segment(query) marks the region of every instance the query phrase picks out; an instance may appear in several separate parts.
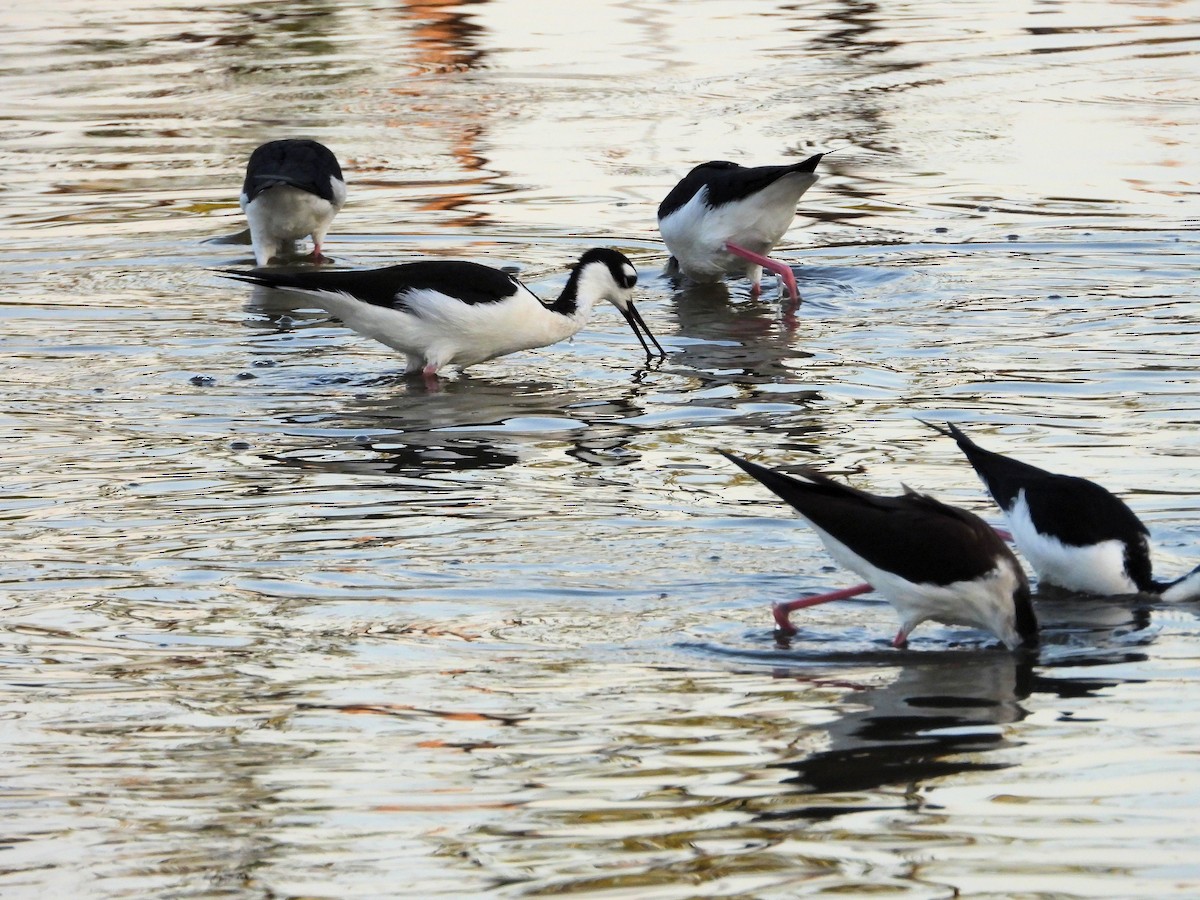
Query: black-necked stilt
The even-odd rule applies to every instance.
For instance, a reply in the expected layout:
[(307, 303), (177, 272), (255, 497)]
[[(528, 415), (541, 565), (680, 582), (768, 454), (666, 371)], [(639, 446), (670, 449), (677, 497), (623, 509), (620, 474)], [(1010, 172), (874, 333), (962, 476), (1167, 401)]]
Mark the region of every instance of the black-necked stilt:
[[(607, 299), (620, 311), (645, 349), (648, 358), (666, 355), (633, 303), (632, 295), (638, 272), (628, 258), (613, 249), (594, 248), (581, 255), (557, 301), (544, 303), (511, 274), (470, 261), (420, 261), (371, 270), (285, 272), (269, 270), (224, 270), (226, 274), (249, 283), (308, 295), (352, 328), (406, 354), (406, 373), (421, 372), (430, 379), (444, 366), (465, 367), (517, 351), (549, 345), (573, 336), (585, 325), (596, 302)], [(642, 334), (643, 330), (658, 352), (653, 353)]]
[(1172, 583), (1154, 581), (1147, 528), (1123, 501), (1100, 485), (1081, 477), (1056, 474), (982, 448), (951, 423), (943, 427), (927, 422), (923, 423), (956, 441), (996, 503), (1005, 513), (1014, 542), (1043, 582), (1076, 592), (1103, 595), (1154, 593), (1169, 601), (1200, 598), (1200, 567)]
[[(911, 631), (924, 620), (985, 629), (1011, 648), (1037, 644), (1037, 624), (1026, 576), (1010, 550), (988, 524), (975, 515), (910, 490), (898, 497), (878, 496), (843, 485), (810, 469), (791, 476), (725, 453), (726, 457), (795, 508), (816, 532), (832, 557), (841, 565), (860, 575), (894, 607), (902, 623), (892, 645), (903, 648)], [(786, 604), (780, 625), (788, 628), (787, 611), (865, 592), (871, 588), (863, 586)]]
[(313, 140), (285, 139), (262, 144), (251, 154), (239, 203), (248, 219), (256, 261), (260, 266), (292, 249), (294, 241), (310, 235), (314, 243), (313, 258), (320, 262), (322, 242), (334, 218), (346, 200), (346, 188), (341, 169), (335, 156), (327, 147)]
[(792, 269), (768, 256), (792, 223), (799, 198), (818, 180), (815, 170), (824, 154), (818, 154), (793, 165), (746, 167), (727, 161), (712, 161), (696, 166), (674, 187), (658, 207), (659, 230), (680, 272), (692, 281), (713, 282), (728, 274), (749, 276), (753, 294), (757, 296), (763, 268), (776, 273), (786, 285), (794, 303), (800, 299)]

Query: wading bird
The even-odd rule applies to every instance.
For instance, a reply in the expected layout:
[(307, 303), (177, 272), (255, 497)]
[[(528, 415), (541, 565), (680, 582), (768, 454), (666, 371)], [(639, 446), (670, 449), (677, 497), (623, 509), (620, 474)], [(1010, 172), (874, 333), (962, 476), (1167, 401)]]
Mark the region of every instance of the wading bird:
[(997, 505), (1004, 511), (1014, 541), (1042, 582), (1072, 591), (1099, 595), (1158, 594), (1168, 601), (1200, 598), (1200, 566), (1176, 581), (1162, 582), (1153, 579), (1147, 528), (1123, 501), (1100, 485), (1081, 477), (1056, 474), (982, 448), (952, 423), (943, 427), (926, 422), (929, 427), (955, 440)]
[(713, 161), (697, 165), (673, 188), (659, 206), (657, 216), (660, 231), (679, 273), (696, 282), (713, 282), (727, 275), (744, 275), (751, 279), (753, 296), (758, 296), (763, 268), (776, 273), (786, 285), (793, 302), (800, 300), (792, 268), (768, 256), (794, 220), (798, 200), (818, 178), (814, 171), (824, 154), (817, 154), (793, 165), (745, 167), (730, 161)]
[(334, 218), (345, 202), (346, 188), (341, 169), (335, 156), (327, 147), (313, 140), (286, 139), (268, 142), (258, 147), (249, 158), (240, 204), (248, 220), (256, 262), (259, 266), (267, 265), (271, 259), (291, 251), (295, 241), (311, 235), (314, 245), (312, 256), (318, 262), (322, 259), (321, 245)]
[[(794, 477), (726, 453), (722, 454), (792, 506), (815, 531), (835, 561), (862, 577), (892, 605), (902, 622), (892, 646), (903, 648), (911, 631), (924, 620), (979, 628), (992, 633), (1010, 649), (1038, 644), (1037, 624), (1026, 576), (1011, 551), (988, 524), (975, 515), (910, 490), (896, 498), (874, 495), (839, 483), (813, 470), (802, 470)], [(811, 606), (864, 592), (862, 587), (793, 602), (790, 609)]]
[[(634, 305), (632, 294), (638, 276), (632, 261), (616, 250), (597, 248), (586, 251), (573, 268), (560, 297), (546, 304), (510, 274), (475, 262), (427, 260), (362, 271), (330, 271), (222, 270), (230, 277), (264, 287), (307, 295), (351, 328), (406, 354), (406, 374), (421, 373), (430, 381), (443, 366), (464, 367), (522, 350), (550, 345), (570, 337), (585, 326), (597, 301), (607, 300), (617, 308), (640, 341), (649, 359), (666, 355)], [(652, 352), (646, 338), (652, 342), (658, 353)]]

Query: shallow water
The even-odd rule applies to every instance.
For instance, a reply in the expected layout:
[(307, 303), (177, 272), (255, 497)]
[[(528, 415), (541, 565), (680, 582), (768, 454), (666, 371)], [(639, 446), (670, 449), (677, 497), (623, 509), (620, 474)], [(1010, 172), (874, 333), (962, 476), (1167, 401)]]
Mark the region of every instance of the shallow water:
[[(846, 896), (1194, 896), (1199, 888), (1196, 606), (1040, 597), (1045, 642), (1036, 656), (1005, 654), (979, 633), (924, 624), (905, 653), (888, 648), (894, 614), (874, 596), (804, 611), (789, 642), (770, 633), (769, 602), (851, 583), (804, 528), (712, 452), (727, 447), (771, 463), (811, 463), (885, 493), (906, 483), (998, 519), (956, 449), (914, 419), (959, 421), (988, 447), (1096, 479), (1125, 497), (1150, 527), (1160, 576), (1196, 564), (1200, 300), (1196, 219), (1200, 13), (1193, 4), (1069, 0), (1028, 5), (709, 2), (540, 3), (143, 2), (58, 4), (0, 11), (4, 256), (1, 553), (0, 894), (6, 897), (318, 897), (579, 895), (628, 898)], [(249, 262), (236, 200), (246, 156), (260, 141), (297, 133), (322, 139), (341, 156), (351, 190), (325, 251), (349, 267), (437, 254), (517, 267), (534, 289), (552, 294), (586, 246), (619, 246), (640, 268), (639, 305), (670, 356), (649, 369), (619, 316), (602, 309), (574, 342), (493, 361), (430, 390), (401, 379), (398, 358), (313, 309), (278, 304), (209, 270)], [(751, 300), (745, 282), (674, 290), (653, 219), (658, 200), (694, 162), (716, 157), (768, 164), (835, 147), (778, 255), (795, 265), (804, 302), (795, 318), (782, 316), (772, 288)]]

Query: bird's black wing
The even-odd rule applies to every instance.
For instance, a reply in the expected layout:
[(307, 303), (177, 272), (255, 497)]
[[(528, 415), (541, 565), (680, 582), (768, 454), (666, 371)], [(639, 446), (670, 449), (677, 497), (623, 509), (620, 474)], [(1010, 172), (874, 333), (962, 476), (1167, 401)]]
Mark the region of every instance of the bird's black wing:
[(334, 199), (330, 177), (343, 180), (340, 166), (334, 154), (328, 148), (316, 141), (289, 139), (269, 142), (258, 147), (252, 154), (248, 162), (243, 192), (250, 201), (263, 191), (274, 186), (287, 184), (333, 203)]
[(931, 425), (954, 439), (988, 489), (996, 503), (1008, 513), (1023, 489), (1032, 521), (1039, 532), (1052, 535), (1068, 546), (1085, 546), (1114, 539), (1137, 545), (1144, 542), (1148, 529), (1122, 500), (1100, 485), (1082, 477), (1057, 474), (982, 448), (954, 425), (948, 424), (945, 429)]
[(503, 271), (481, 264), (465, 261), (426, 260), (377, 269), (354, 271), (312, 271), (290, 272), (261, 269), (249, 271), (223, 270), (225, 274), (249, 283), (278, 288), (343, 293), (370, 304), (391, 308), (405, 309), (404, 296), (414, 291), (432, 290), (447, 294), (468, 305), (500, 302), (516, 293), (520, 288), (516, 280)]
[(801, 162), (790, 165), (747, 167), (728, 161), (712, 161), (696, 166), (676, 185), (659, 206), (657, 216), (661, 220), (688, 203), (702, 187), (708, 187), (707, 205), (714, 208), (761, 191), (785, 175), (795, 172), (813, 173), (823, 154), (817, 154)]
[(726, 454), (728, 458), (765, 485), (815, 525), (873, 565), (915, 583), (942, 585), (978, 578), (995, 568), (997, 557), (1012, 555), (987, 523), (967, 511), (948, 506), (928, 496), (912, 492), (894, 498), (873, 495), (839, 483), (811, 470), (801, 470), (799, 478)]

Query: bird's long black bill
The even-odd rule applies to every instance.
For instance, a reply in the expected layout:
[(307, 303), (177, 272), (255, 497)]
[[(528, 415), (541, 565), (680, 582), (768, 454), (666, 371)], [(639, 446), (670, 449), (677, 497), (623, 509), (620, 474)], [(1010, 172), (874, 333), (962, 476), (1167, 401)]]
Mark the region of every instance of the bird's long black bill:
[(652, 333), (631, 300), (628, 305), (622, 312), (626, 320), (646, 352), (648, 360), (655, 355), (652, 351), (642, 334), (642, 330), (653, 344), (659, 357), (664, 358), (667, 354)]

